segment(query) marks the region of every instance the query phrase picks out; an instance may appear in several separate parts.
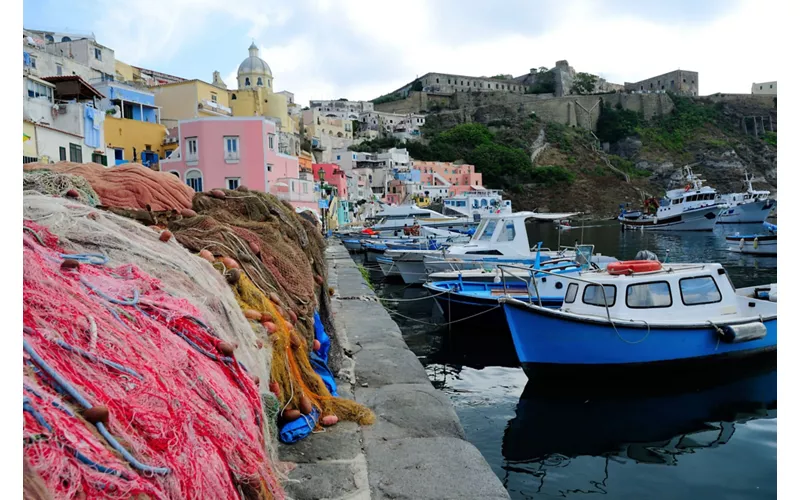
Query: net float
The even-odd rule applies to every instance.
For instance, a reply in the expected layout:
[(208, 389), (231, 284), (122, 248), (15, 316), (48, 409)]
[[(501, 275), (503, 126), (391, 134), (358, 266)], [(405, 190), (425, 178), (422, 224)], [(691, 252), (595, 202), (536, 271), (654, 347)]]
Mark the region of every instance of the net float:
[(297, 321), (297, 316), (295, 312), (293, 310), (289, 309), (288, 312), (289, 318), (291, 319), (292, 323), (296, 323)]
[(266, 312), (264, 313), (262, 313), (262, 317), (261, 321), (264, 322), (270, 321), (270, 322), (274, 321), (273, 317), (270, 313)]
[(321, 346), (320, 340), (314, 339), (313, 344), (313, 349), (316, 353), (317, 352), (320, 350)]
[(260, 386), (260, 378), (258, 376), (254, 376), (253, 379), (253, 381), (256, 386)]
[(247, 319), (252, 320), (261, 321), (262, 317), (262, 313), (253, 309), (246, 309), (245, 311), (244, 309), (244, 314)]
[(184, 217), (194, 217), (198, 215), (194, 210), (190, 209), (183, 209), (180, 211), (180, 215)]
[(240, 274), (241, 274), (239, 270), (235, 268), (227, 270), (225, 274), (226, 279), (229, 284), (233, 285), (238, 283), (240, 278)]
[(233, 259), (229, 257), (223, 257), (221, 260), (225, 267), (229, 269), (234, 269), (239, 267), (239, 264)]
[(227, 342), (220, 342), (217, 346), (218, 351), (221, 353), (225, 356), (230, 357), (233, 355), (234, 351), (234, 346), (231, 344)]
[(270, 300), (277, 305), (281, 305), (281, 303), (282, 303), (280, 298), (275, 292), (271, 292), (269, 295)]
[(94, 406), (83, 411), (83, 417), (89, 422), (93, 424), (102, 423), (107, 424), (109, 417), (109, 410), (106, 406), (98, 405), (99, 406)]
[(249, 242), (249, 246), (251, 251), (256, 255), (259, 255), (260, 253), (260, 248), (258, 244), (254, 242)]
[(300, 399), (299, 404), (299, 408), (302, 414), (308, 415), (312, 412), (313, 408), (311, 401), (308, 397), (304, 395)]
[(339, 420), (338, 416), (334, 415), (326, 415), (320, 419), (320, 423), (324, 426), (331, 426), (336, 424)]
[(66, 192), (66, 196), (72, 198), (79, 198), (79, 192), (75, 189), (70, 189)]
[(213, 254), (208, 250), (206, 249), (202, 249), (198, 254), (198, 256), (211, 263), (215, 261)]
[(277, 330), (277, 326), (271, 321), (265, 321), (264, 320), (263, 325), (267, 330), (269, 334), (274, 334)]
[(269, 388), (270, 392), (274, 394), (277, 397), (281, 396), (280, 395), (280, 388), (279, 384), (275, 381), (271, 381), (269, 384)]
[(323, 278), (319, 275), (318, 274), (314, 276), (314, 278), (315, 282), (319, 285), (322, 285), (323, 283)]
[(159, 239), (159, 240), (163, 242), (167, 242), (172, 238), (172, 234), (170, 231), (166, 230), (160, 234)]
[(282, 417), (284, 421), (289, 422), (296, 420), (302, 416), (301, 412), (296, 409), (287, 409), (282, 413)]
[(65, 259), (61, 265), (61, 270), (77, 269), (80, 267), (80, 263), (77, 260), (73, 259)]
[(292, 332), (290, 336), (290, 342), (292, 347), (296, 348), (300, 346), (301, 345), (301, 341), (299, 336), (298, 336), (296, 332)]
[(263, 342), (261, 340), (257, 340), (255, 345), (257, 349), (262, 349), (263, 347)]
[(211, 190), (209, 194), (213, 197), (219, 199), (225, 199), (226, 195), (224, 191), (217, 189), (213, 189), (215, 190)]
[(87, 214), (87, 218), (91, 219), (92, 220), (96, 220), (98, 219), (98, 215), (97, 212), (89, 212), (91, 213)]

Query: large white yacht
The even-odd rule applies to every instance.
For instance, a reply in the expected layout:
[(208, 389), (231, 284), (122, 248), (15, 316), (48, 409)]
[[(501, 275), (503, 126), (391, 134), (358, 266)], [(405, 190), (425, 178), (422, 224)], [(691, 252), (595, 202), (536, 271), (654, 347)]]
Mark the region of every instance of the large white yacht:
[(719, 198), (725, 209), (719, 214), (718, 223), (763, 223), (776, 206), (776, 201), (770, 198), (770, 191), (762, 190), (754, 190), (752, 184), (753, 177), (745, 173), (744, 183), (746, 187), (746, 192), (721, 195)]
[(508, 214), (512, 213), (511, 201), (502, 199), (502, 190), (491, 190), (476, 186), (472, 191), (462, 193), (456, 196), (443, 199), (444, 210), (444, 214), (469, 217), (476, 221), (480, 221), (484, 216), (492, 214)]
[(689, 166), (684, 166), (684, 176), (687, 182), (685, 188), (669, 190), (661, 201), (656, 213), (644, 215), (638, 218), (619, 219), (626, 228), (671, 231), (712, 231), (722, 207), (719, 198), (715, 189), (703, 185), (703, 181), (699, 176), (694, 174)]

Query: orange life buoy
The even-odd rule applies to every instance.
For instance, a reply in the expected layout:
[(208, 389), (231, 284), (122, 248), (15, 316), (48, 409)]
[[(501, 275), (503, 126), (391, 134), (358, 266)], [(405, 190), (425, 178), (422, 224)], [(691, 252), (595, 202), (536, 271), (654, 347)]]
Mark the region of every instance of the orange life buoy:
[(624, 261), (609, 263), (607, 266), (608, 273), (612, 275), (624, 275), (636, 273), (656, 271), (662, 269), (662, 266), (660, 262), (652, 260), (633, 260), (631, 261)]
[(687, 192), (691, 189), (691, 185), (689, 184), (687, 184), (685, 188), (685, 192)]
[(362, 230), (362, 233), (370, 235), (372, 235), (376, 234), (376, 232), (370, 228), (364, 228), (366, 229)]

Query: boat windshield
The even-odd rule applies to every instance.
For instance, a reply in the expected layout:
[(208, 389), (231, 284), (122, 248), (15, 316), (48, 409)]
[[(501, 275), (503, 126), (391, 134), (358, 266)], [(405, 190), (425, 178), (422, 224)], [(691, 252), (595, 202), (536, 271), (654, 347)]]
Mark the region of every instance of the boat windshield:
[(485, 227), (483, 231), (479, 236), (479, 240), (486, 241), (491, 240), (497, 224), (497, 220), (491, 219), (486, 221)]

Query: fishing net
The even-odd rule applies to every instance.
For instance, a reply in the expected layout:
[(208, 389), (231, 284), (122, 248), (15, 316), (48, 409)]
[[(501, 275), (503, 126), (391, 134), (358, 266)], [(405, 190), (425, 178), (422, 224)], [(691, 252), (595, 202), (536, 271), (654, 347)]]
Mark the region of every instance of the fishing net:
[(251, 373), (237, 359), (231, 346), (223, 341), (189, 300), (168, 293), (161, 282), (132, 264), (113, 267), (85, 255), (66, 254), (55, 235), (33, 221), (24, 221), (23, 320), (24, 347), (23, 362), (24, 455), (56, 498), (234, 498), (261, 499), (284, 497), (266, 450), (265, 423), (258, 388)]
[(164, 172), (157, 172), (138, 164), (125, 164), (109, 168), (96, 163), (82, 163), (60, 162), (53, 164), (30, 163), (23, 165), (24, 171), (48, 170), (53, 172), (73, 174), (85, 178), (99, 197), (103, 205), (109, 207), (141, 209), (149, 208), (155, 211), (190, 208), (192, 203), (193, 190), (174, 175)]
[(75, 253), (105, 255), (110, 266), (131, 263), (160, 280), (164, 289), (173, 295), (187, 298), (198, 308), (206, 323), (226, 341), (239, 344), (236, 357), (255, 375), (264, 381), (269, 379), (271, 354), (266, 330), (261, 325), (246, 321), (225, 279), (204, 260), (190, 253), (173, 239), (165, 243), (159, 240), (160, 233), (127, 218), (91, 208), (69, 200), (25, 193), (23, 197), (23, 217), (43, 225), (58, 236), (62, 245)]
[[(62, 197), (76, 194), (75, 199), (90, 206), (94, 207), (100, 204), (100, 198), (85, 178), (75, 175), (55, 172), (44, 170), (37, 170), (23, 173), (23, 192), (30, 191), (35, 191), (40, 193)], [(69, 192), (74, 189), (74, 193)]]

